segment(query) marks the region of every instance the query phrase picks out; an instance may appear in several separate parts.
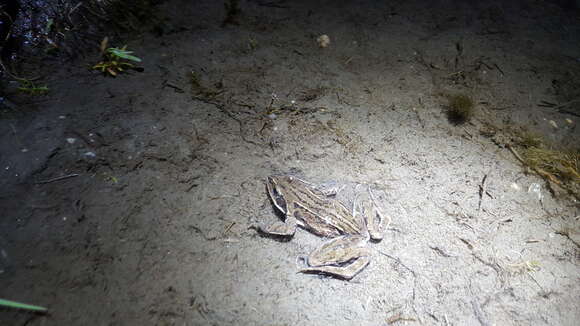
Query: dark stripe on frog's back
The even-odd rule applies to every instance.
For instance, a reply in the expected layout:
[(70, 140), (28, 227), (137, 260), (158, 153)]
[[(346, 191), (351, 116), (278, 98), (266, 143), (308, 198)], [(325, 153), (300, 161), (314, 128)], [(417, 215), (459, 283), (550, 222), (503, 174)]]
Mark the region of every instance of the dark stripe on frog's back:
[(273, 187), (270, 181), (269, 177), (266, 184), (267, 191), (271, 199), (276, 207), (281, 210), (286, 214), (288, 213), (288, 206), (286, 201), (282, 195), (277, 191), (275, 187)]
[[(352, 214), (343, 204), (336, 200), (325, 200), (325, 203), (330, 211), (338, 211), (339, 215), (335, 215), (333, 221), (332, 225), (338, 229), (343, 234), (359, 234), (362, 230), (361, 226), (357, 223), (352, 218)], [(339, 219), (338, 216), (347, 216), (351, 217), (351, 219)], [(310, 207), (306, 207), (306, 209), (311, 210), (315, 213), (320, 213), (315, 211)], [(319, 215), (324, 216), (321, 212)]]
[(328, 224), (324, 223), (324, 221), (316, 218), (310, 218), (303, 215), (309, 214), (313, 214), (307, 210), (295, 210), (293, 215), (297, 219), (297, 223), (304, 228), (310, 232), (320, 236), (329, 237), (334, 237), (340, 235), (341, 233), (337, 228)]
[[(300, 198), (304, 205), (294, 202), (295, 207), (291, 208), (292, 212), (288, 212), (296, 217), (306, 227), (314, 233), (326, 236), (332, 236), (342, 234), (358, 234), (362, 232), (362, 227), (358, 223), (344, 219), (339, 219), (335, 215), (330, 224), (320, 219), (316, 216), (330, 217), (324, 215), (324, 208), (317, 210), (315, 209), (322, 205), (329, 211), (336, 210), (341, 210), (342, 215), (351, 216), (351, 214), (342, 203), (333, 200), (329, 200), (319, 191), (310, 187), (304, 186), (305, 191), (299, 192), (292, 189), (298, 189), (297, 187), (285, 188), (284, 190), (290, 194), (295, 198)], [(303, 216), (299, 211), (303, 211), (309, 216)]]

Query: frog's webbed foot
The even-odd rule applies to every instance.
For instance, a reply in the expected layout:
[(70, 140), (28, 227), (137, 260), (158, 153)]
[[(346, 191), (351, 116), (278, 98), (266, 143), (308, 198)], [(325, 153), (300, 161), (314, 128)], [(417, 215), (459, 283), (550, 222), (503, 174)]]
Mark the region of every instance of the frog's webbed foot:
[(285, 222), (280, 222), (282, 221), (277, 222), (267, 225), (262, 225), (258, 226), (258, 230), (263, 233), (270, 235), (288, 237), (293, 236), (296, 230), (296, 222), (295, 218), (287, 217)]
[(348, 280), (350, 280), (366, 267), (370, 261), (370, 251), (366, 246), (366, 237), (361, 236), (345, 235), (328, 241), (309, 255), (307, 262), (309, 266), (300, 270), (300, 272), (307, 273), (321, 273)]

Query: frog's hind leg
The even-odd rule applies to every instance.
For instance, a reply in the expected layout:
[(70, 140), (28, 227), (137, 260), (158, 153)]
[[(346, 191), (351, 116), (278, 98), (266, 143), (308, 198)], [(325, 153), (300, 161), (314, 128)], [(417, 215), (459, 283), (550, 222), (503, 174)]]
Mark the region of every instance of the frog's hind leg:
[(350, 280), (366, 267), (370, 262), (370, 251), (366, 246), (367, 238), (359, 235), (346, 235), (329, 240), (320, 247), (312, 252), (308, 257), (307, 262), (309, 266), (300, 270), (300, 272), (307, 273), (319, 273), (326, 274), (346, 280)]

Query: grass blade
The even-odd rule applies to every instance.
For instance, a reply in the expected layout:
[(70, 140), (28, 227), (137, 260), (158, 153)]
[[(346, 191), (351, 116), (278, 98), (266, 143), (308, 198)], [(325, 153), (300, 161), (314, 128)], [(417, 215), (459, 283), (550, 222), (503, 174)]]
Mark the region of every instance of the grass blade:
[(13, 308), (22, 309), (41, 312), (46, 312), (47, 308), (42, 307), (33, 305), (26, 304), (8, 300), (0, 299), (0, 306), (8, 307)]
[(112, 54), (120, 58), (133, 61), (136, 62), (141, 62), (141, 59), (135, 56), (134, 56), (130, 54), (134, 52), (132, 51), (128, 51), (123, 49), (115, 48), (109, 48), (108, 51)]

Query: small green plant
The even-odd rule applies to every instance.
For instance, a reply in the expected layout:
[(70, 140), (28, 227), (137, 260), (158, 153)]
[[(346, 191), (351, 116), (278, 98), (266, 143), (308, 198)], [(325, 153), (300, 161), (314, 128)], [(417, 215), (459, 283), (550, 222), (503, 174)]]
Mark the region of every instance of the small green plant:
[(33, 305), (26, 304), (8, 300), (0, 299), (0, 306), (12, 308), (21, 309), (39, 312), (46, 312), (47, 308), (42, 307)]
[(19, 84), (18, 91), (24, 93), (31, 95), (44, 95), (48, 93), (49, 89), (46, 85), (41, 86), (37, 85), (31, 80), (23, 78), (19, 78), (15, 79), (17, 80)]
[(103, 177), (105, 181), (112, 182), (110, 183), (117, 184), (118, 182), (118, 178), (114, 176), (107, 173), (103, 173)]
[(257, 40), (251, 37), (248, 40), (248, 50), (251, 51), (255, 50), (257, 48), (258, 44)]
[(141, 62), (141, 59), (133, 55), (132, 56), (133, 51), (128, 51), (126, 44), (123, 48), (112, 47), (106, 48), (107, 42), (106, 39), (101, 43), (103, 55), (103, 60), (92, 67), (92, 69), (99, 70), (104, 73), (114, 77), (128, 69), (134, 69), (138, 68), (131, 62)]
[(474, 105), (473, 101), (470, 97), (466, 95), (459, 94), (457, 95), (447, 95), (448, 103), (446, 109), (446, 113), (449, 121), (457, 125), (465, 123), (469, 121), (473, 115), (474, 109)]

